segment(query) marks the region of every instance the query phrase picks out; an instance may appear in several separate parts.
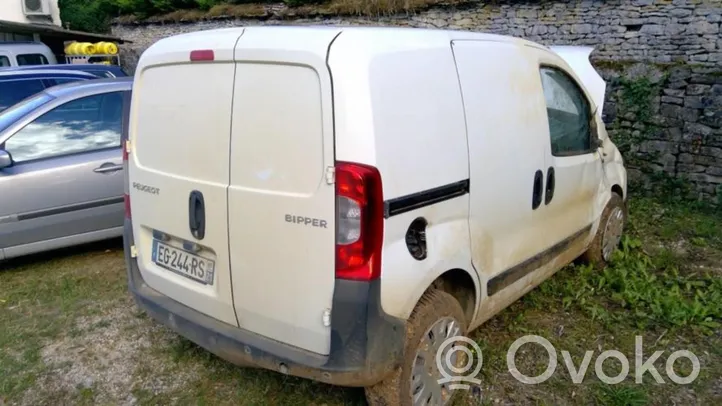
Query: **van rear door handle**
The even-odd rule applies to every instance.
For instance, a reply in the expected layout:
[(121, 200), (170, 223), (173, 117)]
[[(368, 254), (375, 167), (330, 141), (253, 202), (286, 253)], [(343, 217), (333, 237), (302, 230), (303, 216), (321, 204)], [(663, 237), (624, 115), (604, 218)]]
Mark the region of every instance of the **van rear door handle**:
[(94, 169), (93, 171), (97, 173), (106, 173), (115, 172), (123, 169), (123, 165), (121, 163), (120, 165), (109, 162), (105, 162), (107, 163), (104, 163), (100, 166)]
[(205, 208), (203, 195), (200, 191), (194, 190), (189, 194), (189, 226), (191, 233), (196, 239), (201, 240), (204, 238), (205, 232)]
[(542, 201), (543, 187), (543, 175), (541, 170), (537, 170), (534, 176), (533, 190), (532, 203), (532, 209), (535, 210), (540, 206)]

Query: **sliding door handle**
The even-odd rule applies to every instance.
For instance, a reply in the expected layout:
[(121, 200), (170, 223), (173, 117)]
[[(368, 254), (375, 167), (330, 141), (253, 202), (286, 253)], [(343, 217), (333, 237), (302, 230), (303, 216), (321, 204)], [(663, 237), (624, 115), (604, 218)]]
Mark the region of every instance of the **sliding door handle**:
[(533, 190), (532, 203), (532, 209), (535, 210), (540, 206), (542, 201), (543, 187), (543, 175), (541, 170), (537, 170), (534, 176)]
[(555, 172), (553, 167), (549, 167), (547, 172), (547, 176), (545, 194), (545, 205), (548, 205), (552, 200), (554, 195), (555, 187)]

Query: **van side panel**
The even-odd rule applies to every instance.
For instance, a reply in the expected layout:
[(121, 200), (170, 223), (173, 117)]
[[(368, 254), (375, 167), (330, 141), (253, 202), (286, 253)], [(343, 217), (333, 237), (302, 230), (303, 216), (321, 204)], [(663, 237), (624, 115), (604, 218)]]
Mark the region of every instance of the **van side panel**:
[[(385, 201), (468, 180), (468, 154), (463, 105), (449, 39), (433, 31), (417, 30), (398, 30), (391, 36), (381, 30), (343, 32), (332, 45), (329, 60), (334, 80), (337, 159), (375, 165), (380, 170)], [(438, 276), (451, 269), (462, 269), (469, 272), (472, 280), (478, 280), (471, 266), (468, 223), (469, 195), (465, 194), (385, 219), (381, 275), (382, 283), (381, 296), (383, 310), (394, 317), (407, 318), (423, 293)], [(410, 256), (405, 239), (408, 226), (416, 217), (424, 217), (428, 223), (426, 231), (428, 255), (422, 262)], [(476, 283), (469, 287), (478, 290)]]
[(334, 166), (331, 80), (326, 63), (327, 48), (338, 32), (334, 30), (309, 31), (289, 28), (287, 35), (270, 36), (253, 27), (246, 30), (236, 49), (236, 66), (231, 145), (230, 187), (228, 191), (229, 239), (235, 309), (240, 328), (325, 356), (330, 352), (330, 326), (324, 323), (324, 315), (330, 318), (335, 280), (335, 185), (327, 180), (327, 169)]

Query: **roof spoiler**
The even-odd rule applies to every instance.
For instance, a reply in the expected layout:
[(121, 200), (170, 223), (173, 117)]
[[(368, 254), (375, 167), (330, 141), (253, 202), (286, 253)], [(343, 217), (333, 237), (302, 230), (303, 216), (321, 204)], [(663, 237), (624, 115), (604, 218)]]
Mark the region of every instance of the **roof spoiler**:
[(595, 47), (583, 46), (568, 46), (560, 45), (549, 47), (552, 51), (559, 55), (572, 69), (589, 93), (595, 105), (597, 114), (601, 117), (602, 109), (605, 99), (606, 82), (604, 80), (595, 69), (591, 63), (590, 56)]

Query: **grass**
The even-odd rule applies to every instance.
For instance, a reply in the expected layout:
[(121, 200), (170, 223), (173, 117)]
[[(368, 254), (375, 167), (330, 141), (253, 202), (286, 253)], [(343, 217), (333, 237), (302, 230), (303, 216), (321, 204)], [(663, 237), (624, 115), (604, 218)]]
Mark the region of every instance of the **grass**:
[[(458, 405), (520, 404), (525, 405), (597, 405), (718, 404), (722, 403), (722, 328), (722, 213), (711, 209), (639, 198), (631, 201), (631, 219), (622, 249), (615, 254), (614, 264), (602, 272), (583, 265), (570, 265), (481, 327), (473, 336), (483, 352), (482, 384), (459, 399)], [(52, 403), (93, 404), (121, 403), (160, 404), (167, 403), (277, 405), (365, 405), (363, 390), (340, 388), (261, 370), (234, 367), (174, 334), (138, 311), (127, 293), (121, 245), (111, 242), (10, 262), (0, 275), (0, 404), (43, 404)], [(506, 360), (507, 350), (515, 340), (531, 333), (546, 338), (555, 346), (558, 361), (556, 370), (548, 380), (536, 385), (524, 385), (510, 375)], [(664, 365), (672, 353), (683, 348), (697, 355), (701, 366), (698, 378), (688, 385), (676, 385), (667, 376)], [(629, 361), (628, 377), (617, 385), (604, 384), (595, 374), (597, 357), (605, 350), (618, 350)], [(516, 354), (515, 362), (519, 371), (531, 377), (544, 371), (550, 358), (545, 349), (535, 344), (525, 344)], [(634, 381), (636, 337), (642, 337), (643, 360), (648, 360), (657, 351), (663, 352), (653, 363), (665, 383), (659, 385), (648, 372), (640, 385)], [(577, 370), (590, 350), (589, 362), (581, 383), (573, 382), (562, 351)], [(610, 357), (600, 367), (609, 377), (621, 371), (621, 362)], [(681, 358), (673, 365), (680, 376), (693, 372), (691, 362)]]

